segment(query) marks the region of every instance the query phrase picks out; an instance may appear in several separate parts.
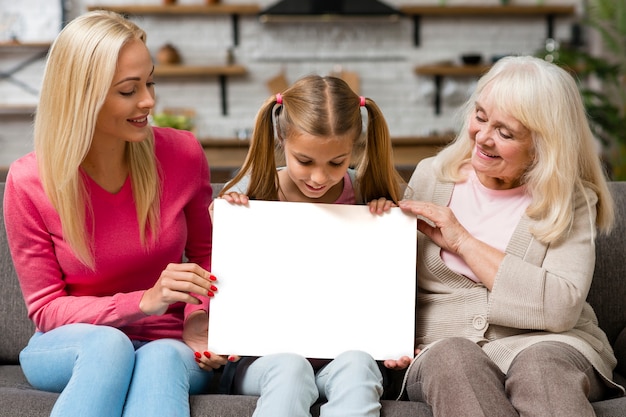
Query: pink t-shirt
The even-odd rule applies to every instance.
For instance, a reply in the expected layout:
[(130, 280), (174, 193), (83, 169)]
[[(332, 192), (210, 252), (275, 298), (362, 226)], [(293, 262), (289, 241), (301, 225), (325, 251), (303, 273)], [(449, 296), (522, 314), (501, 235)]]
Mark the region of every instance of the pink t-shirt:
[[(334, 202), (334, 204), (357, 204), (353, 181), (356, 174), (351, 168), (344, 174), (343, 181), (343, 187), (342, 192), (338, 198)], [(247, 175), (242, 178), (238, 183), (232, 185), (229, 191), (237, 192), (243, 194), (247, 194), (249, 185), (250, 177)], [(287, 167), (278, 167), (278, 171), (285, 169)]]
[[(454, 188), (449, 206), (459, 221), (468, 231), (471, 235), (493, 247), (504, 252), (514, 231), (530, 202), (531, 198), (526, 192), (526, 187), (522, 186), (506, 190), (495, 190), (484, 187), (472, 169), (466, 181), (456, 184)], [(444, 262), (450, 269), (479, 283), (479, 280), (463, 260), (457, 254), (442, 250), (441, 257)]]
[(180, 263), (184, 252), (190, 260), (210, 271), (212, 240), (212, 229), (208, 209), (212, 196), (208, 166), (202, 147), (192, 133), (155, 127), (155, 151), (161, 178), (160, 233), (156, 243), (147, 249), (141, 245), (130, 177), (117, 194), (108, 193), (87, 176), (85, 184), (91, 200), (95, 227), (93, 239), (95, 262), (95, 272), (80, 263), (64, 240), (59, 217), (44, 192), (39, 178), (35, 154), (31, 153), (13, 163), (7, 178), (4, 203), (5, 222), (10, 249), (30, 317), (39, 331), (47, 331), (68, 323), (89, 323), (119, 328), (132, 339), (151, 340), (162, 338), (181, 338), (183, 321), (193, 310), (208, 309), (208, 299), (202, 297), (202, 305), (177, 303), (170, 306), (166, 313), (160, 316), (146, 316), (139, 308), (139, 302), (145, 290), (153, 286), (168, 263)]
[(356, 199), (354, 189), (354, 185), (352, 184), (352, 180), (348, 172), (344, 175), (343, 184), (343, 189), (341, 194), (333, 204), (347, 204), (351, 205), (356, 204)]

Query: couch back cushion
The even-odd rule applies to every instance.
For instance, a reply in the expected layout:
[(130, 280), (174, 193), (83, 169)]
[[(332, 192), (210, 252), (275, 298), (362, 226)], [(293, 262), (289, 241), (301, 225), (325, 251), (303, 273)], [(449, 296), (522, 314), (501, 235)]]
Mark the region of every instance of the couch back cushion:
[[(615, 229), (608, 235), (600, 235), (597, 240), (596, 249), (596, 266), (594, 278), (588, 298), (598, 317), (600, 325), (608, 335), (610, 341), (614, 342), (618, 334), (626, 325), (626, 186), (626, 182), (611, 182), (611, 186), (617, 209), (617, 220)], [(0, 282), (2, 290), (0, 305), (0, 364), (11, 363), (18, 363), (19, 352), (27, 343), (34, 330), (32, 322), (28, 319), (24, 302), (9, 252), (4, 225), (3, 213), (0, 206)], [(213, 184), (214, 196), (218, 193), (223, 184)], [(4, 183), (0, 183), (0, 202), (4, 192)]]
[[(0, 285), (2, 291), (0, 306), (0, 364), (18, 364), (18, 354), (27, 343), (34, 331), (34, 324), (28, 319), (26, 308), (13, 265), (8, 246), (4, 224), (3, 211), (0, 210)], [(2, 199), (5, 185), (2, 181), (0, 185), (0, 202)]]
[[(34, 331), (34, 324), (28, 319), (25, 305), (17, 277), (14, 269), (9, 250), (5, 230), (3, 212), (0, 205), (0, 286), (2, 293), (0, 300), (0, 364), (17, 364), (20, 350), (24, 348)], [(223, 185), (222, 183), (212, 184), (214, 196), (220, 191)], [(5, 187), (4, 182), (0, 182), (0, 201), (2, 201)]]
[(596, 241), (596, 261), (594, 277), (588, 298), (589, 302), (593, 307), (598, 317), (599, 323), (608, 336), (609, 340), (613, 343), (622, 329), (626, 326), (626, 186), (626, 182), (611, 182), (610, 186), (615, 200), (616, 210), (616, 226), (609, 235), (599, 235)]

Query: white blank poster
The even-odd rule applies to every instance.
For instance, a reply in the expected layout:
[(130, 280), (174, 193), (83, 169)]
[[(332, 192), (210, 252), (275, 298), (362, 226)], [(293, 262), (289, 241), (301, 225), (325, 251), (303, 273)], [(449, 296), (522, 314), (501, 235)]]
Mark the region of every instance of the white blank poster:
[(367, 206), (261, 201), (250, 201), (248, 206), (232, 205), (221, 198), (214, 201), (214, 216), (212, 272), (217, 278), (218, 291), (211, 301), (209, 320), (209, 350), (223, 355), (261, 356), (273, 353), (292, 352), (311, 358), (333, 358), (347, 350), (362, 350), (371, 354), (376, 360), (395, 359), (405, 355), (413, 358), (416, 278), (416, 219), (395, 208), (382, 215), (371, 214)]

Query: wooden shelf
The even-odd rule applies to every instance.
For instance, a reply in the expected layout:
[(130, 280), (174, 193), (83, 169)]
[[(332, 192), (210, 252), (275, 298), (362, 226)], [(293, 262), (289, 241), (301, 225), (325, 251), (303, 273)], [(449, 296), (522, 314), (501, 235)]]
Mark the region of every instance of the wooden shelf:
[(35, 113), (36, 109), (36, 105), (14, 105), (0, 104), (0, 116), (26, 116), (30, 117)]
[(28, 50), (29, 57), (21, 61), (21, 62), (6, 70), (0, 70), (0, 81), (4, 80), (10, 82), (34, 96), (38, 96), (39, 93), (37, 89), (29, 84), (15, 77), (16, 74), (35, 62), (45, 58), (47, 56), (48, 50), (51, 44), (46, 42), (28, 42), (10, 41), (8, 42), (0, 42), (0, 49), (23, 50)]
[[(453, 139), (453, 135), (433, 135), (435, 136), (396, 137), (392, 139), (392, 144), (394, 151), (394, 161), (396, 165), (415, 165), (417, 161), (427, 156), (433, 155), (441, 148), (447, 144)], [(228, 168), (237, 169), (242, 165), (249, 148), (250, 141), (247, 139), (223, 138), (200, 138), (199, 141), (205, 150), (210, 166), (217, 168)]]
[(439, 64), (434, 64), (430, 65), (417, 66), (415, 69), (416, 74), (420, 75), (441, 76), (480, 76), (489, 70), (491, 66), (486, 64), (472, 65), (461, 65)]
[(503, 17), (510, 16), (530, 17), (537, 16), (545, 16), (546, 20), (546, 38), (552, 38), (554, 33), (554, 21), (557, 16), (567, 16), (574, 15), (576, 11), (574, 6), (568, 5), (505, 5), (483, 6), (465, 5), (453, 6), (427, 6), (401, 6), (400, 11), (404, 14), (413, 17), (414, 23), (414, 44), (419, 47), (420, 41), (420, 21), (422, 16), (435, 16), (439, 17), (454, 16), (466, 16), (470, 17), (485, 16), (499, 16)]
[(193, 78), (200, 77), (223, 76), (239, 76), (244, 75), (248, 72), (245, 67), (238, 65), (226, 65), (204, 66), (171, 65), (170, 65), (156, 65), (154, 73), (155, 77), (174, 77)]
[(462, 15), (466, 16), (473, 15), (479, 16), (496, 15), (533, 15), (537, 16), (546, 15), (571, 15), (575, 13), (575, 7), (566, 5), (500, 5), (488, 6), (469, 5), (431, 6), (427, 5), (421, 6), (419, 5), (401, 6), (400, 11), (405, 14), (410, 15), (449, 16), (455, 16)]
[[(211, 177), (213, 182), (225, 182), (231, 179), (237, 170), (242, 166), (248, 151), (250, 141), (231, 138), (204, 138), (199, 140), (203, 147), (211, 170)], [(400, 137), (392, 138), (394, 157), (394, 165), (404, 179), (408, 180), (418, 162), (426, 157), (433, 156), (453, 139), (453, 135), (438, 135), (436, 136), (414, 137)]]
[(204, 5), (180, 5), (176, 4), (174, 5), (98, 5), (88, 7), (88, 10), (108, 10), (123, 14), (134, 15), (230, 15), (234, 14), (243, 15), (254, 15), (260, 12), (260, 6), (252, 4), (240, 4), (236, 5), (226, 4)]
[(154, 76), (157, 78), (199, 78), (216, 76), (219, 80), (220, 86), (220, 95), (223, 115), (228, 115), (227, 92), (227, 77), (232, 76), (241, 76), (247, 74), (247, 69), (239, 65), (226, 65), (204, 66), (170, 65), (155, 65)]
[[(400, 146), (427, 145), (445, 145), (453, 139), (453, 135), (430, 135), (428, 136), (417, 136), (395, 137), (391, 139), (393, 147)], [(248, 148), (250, 143), (250, 139), (223, 138), (211, 137), (197, 139), (204, 148), (244, 148)]]
[(489, 70), (491, 66), (487, 64), (469, 65), (436, 64), (435, 64), (427, 65), (415, 67), (415, 73), (419, 75), (430, 76), (434, 77), (435, 87), (434, 104), (435, 114), (440, 114), (441, 110), (441, 90), (444, 76), (457, 77), (461, 77), (472, 76), (476, 77), (480, 76)]
[(9, 42), (0, 42), (0, 48), (3, 49), (47, 49), (51, 46), (51, 42), (28, 42), (13, 41)]
[[(137, 15), (176, 16), (195, 16), (230, 15), (232, 20), (233, 46), (239, 45), (239, 15), (255, 15), (259, 13), (260, 9), (259, 5), (247, 4), (232, 5), (228, 4), (202, 5), (175, 5), (101, 5), (89, 6), (87, 10), (108, 10), (128, 16)], [(155, 78), (196, 78), (216, 76), (219, 80), (223, 115), (228, 115), (227, 94), (227, 76), (240, 76), (248, 73), (245, 67), (237, 65), (207, 66), (167, 65), (157, 65), (155, 69)]]
[(239, 15), (257, 15), (260, 11), (260, 7), (255, 4), (240, 4), (236, 5), (224, 4), (216, 4), (214, 5), (109, 5), (98, 5), (88, 7), (88, 10), (107, 10), (126, 15), (148, 15), (171, 16), (180, 16), (184, 15), (188, 16), (201, 15), (207, 16), (214, 15), (231, 15), (232, 25), (233, 46), (239, 45)]

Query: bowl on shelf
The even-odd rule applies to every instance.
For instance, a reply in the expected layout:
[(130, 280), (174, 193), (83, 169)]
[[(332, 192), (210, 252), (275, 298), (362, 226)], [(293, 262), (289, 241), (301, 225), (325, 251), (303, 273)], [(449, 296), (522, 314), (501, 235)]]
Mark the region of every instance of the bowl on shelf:
[(509, 54), (496, 54), (491, 57), (491, 61), (492, 63), (496, 63), (499, 60), (505, 57), (511, 55)]
[(478, 54), (468, 53), (469, 54), (465, 54), (461, 55), (461, 59), (464, 65), (477, 65), (481, 63), (482, 61), (482, 55)]

